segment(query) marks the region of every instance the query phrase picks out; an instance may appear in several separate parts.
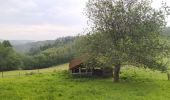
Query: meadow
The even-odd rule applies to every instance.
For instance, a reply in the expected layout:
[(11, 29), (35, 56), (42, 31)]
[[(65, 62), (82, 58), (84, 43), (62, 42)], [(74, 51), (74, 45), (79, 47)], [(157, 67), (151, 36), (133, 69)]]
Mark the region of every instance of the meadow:
[[(154, 71), (147, 69), (131, 67), (126, 67), (122, 68), (121, 73), (121, 79), (119, 83), (114, 83), (112, 82), (112, 78), (94, 78), (85, 77), (87, 78), (74, 77), (70, 76), (68, 72), (67, 73), (68, 65), (69, 64), (65, 64), (61, 65), (46, 69), (40, 69), (38, 74), (27, 75), (20, 77), (8, 77), (0, 78), (0, 100), (169, 100), (170, 96), (170, 81), (167, 80), (167, 75), (166, 73), (162, 73), (158, 71)], [(19, 72), (17, 71), (11, 71), (9, 72), (5, 72), (4, 75), (11, 75)], [(33, 71), (38, 71), (36, 70), (30, 70), (30, 72)], [(25, 73), (24, 70), (23, 73)]]

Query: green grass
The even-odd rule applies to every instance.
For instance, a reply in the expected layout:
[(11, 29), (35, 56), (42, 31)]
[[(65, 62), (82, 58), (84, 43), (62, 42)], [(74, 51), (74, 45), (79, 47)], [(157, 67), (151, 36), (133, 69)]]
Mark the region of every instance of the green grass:
[[(170, 96), (170, 81), (167, 81), (166, 73), (162, 73), (158, 71), (152, 71), (148, 69), (131, 68), (127, 67), (123, 68), (121, 72), (121, 81), (118, 83), (114, 83), (112, 82), (112, 78), (74, 78), (69, 75), (66, 71), (62, 71), (67, 69), (68, 64), (64, 64), (66, 65), (62, 65), (55, 67), (52, 68), (57, 70), (55, 71), (47, 71), (50, 69), (42, 69), (41, 74), (36, 74), (28, 76), (21, 77), (5, 78), (0, 78), (0, 99), (3, 100), (169, 100)], [(17, 73), (17, 71), (13, 71), (11, 72), (7, 72), (8, 74), (13, 73)]]
[[(3, 72), (3, 76), (6, 77), (11, 77), (20, 76), (18, 75), (23, 76), (28, 75), (32, 73), (48, 73), (58, 71), (67, 70), (68, 68), (68, 64), (63, 64), (61, 65), (55, 66), (48, 68), (41, 69), (37, 70), (39, 69), (33, 70), (23, 70), (9, 71)], [(1, 73), (0, 76), (1, 77), (2, 77)]]

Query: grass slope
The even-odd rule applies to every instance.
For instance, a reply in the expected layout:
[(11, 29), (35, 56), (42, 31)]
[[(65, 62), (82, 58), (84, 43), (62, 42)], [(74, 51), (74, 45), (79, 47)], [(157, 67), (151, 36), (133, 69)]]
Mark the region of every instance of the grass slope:
[[(40, 73), (49, 73), (58, 71), (67, 70), (68, 68), (68, 64), (63, 64), (61, 65), (55, 66), (47, 68), (42, 69), (28, 70), (23, 70), (9, 71), (3, 72), (3, 76), (6, 78), (7, 77), (19, 77), (19, 75), (20, 73), (20, 76), (31, 75), (31, 74)], [(0, 76), (2, 77), (1, 73)]]
[[(127, 67), (122, 69), (121, 76), (122, 78), (120, 83), (113, 83), (111, 78), (74, 78), (70, 76), (69, 75), (66, 71), (60, 71), (66, 69), (67, 69), (68, 64), (57, 66), (58, 70), (55, 66), (56, 72), (53, 72), (37, 74), (29, 76), (10, 78), (0, 78), (0, 96), (1, 100), (169, 100), (170, 96), (170, 83), (167, 79), (166, 74), (155, 71), (147, 70), (149, 69), (129, 68)], [(13, 72), (6, 72), (9, 73), (18, 73), (15, 71)], [(46, 71), (44, 68), (44, 72), (46, 72), (47, 68)]]

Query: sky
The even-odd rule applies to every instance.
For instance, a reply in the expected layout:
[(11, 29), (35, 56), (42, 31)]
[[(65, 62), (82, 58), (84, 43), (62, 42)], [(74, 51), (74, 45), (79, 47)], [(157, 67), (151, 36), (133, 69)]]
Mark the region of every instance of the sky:
[[(0, 0), (0, 39), (15, 40), (53, 40), (60, 37), (69, 36), (73, 36), (84, 33), (86, 30), (88, 26), (87, 25), (87, 20), (86, 16), (82, 13), (84, 12), (85, 5), (88, 0)], [(152, 0), (155, 2), (151, 5), (156, 8), (160, 7), (161, 3), (162, 0), (156, 0)], [(163, 0), (164, 1), (170, 6), (170, 0)], [(170, 18), (168, 18), (168, 25), (170, 25)]]

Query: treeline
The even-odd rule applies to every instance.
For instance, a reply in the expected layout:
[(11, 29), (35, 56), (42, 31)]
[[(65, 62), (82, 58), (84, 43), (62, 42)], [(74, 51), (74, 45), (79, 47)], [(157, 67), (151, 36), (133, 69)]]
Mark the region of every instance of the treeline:
[(75, 48), (75, 41), (76, 37), (67, 37), (63, 38), (60, 38), (56, 40), (54, 44), (49, 44), (42, 46), (41, 46), (38, 48), (32, 48), (28, 54), (23, 58), (24, 60), (25, 68), (23, 69), (27, 69), (44, 68), (49, 67), (55, 65), (69, 62), (74, 56), (76, 51)]
[(69, 36), (67, 37), (65, 37), (56, 39), (54, 43), (48, 43), (42, 46), (36, 47), (32, 47), (27, 54), (30, 55), (34, 55), (40, 53), (40, 52), (50, 48), (54, 48), (55, 47), (56, 48), (61, 47), (66, 45), (70, 45), (75, 41), (77, 37), (73, 37)]
[(56, 40), (53, 44), (47, 44), (43, 46), (41, 46), (37, 48), (31, 48), (29, 52), (25, 54), (22, 54), (16, 53), (9, 41), (5, 41), (1, 43), (0, 44), (0, 70), (3, 71), (11, 70), (24, 69), (35, 69), (51, 67), (51, 66), (60, 64), (69, 62), (74, 56), (76, 53), (75, 45), (76, 39), (79, 37), (63, 37), (65, 38), (60, 38)]
[[(105, 43), (104, 42), (100, 37), (98, 41), (95, 41), (96, 38), (95, 39), (91, 38), (91, 35), (84, 35), (86, 36), (67, 37), (60, 38), (55, 40), (55, 42), (46, 44), (41, 46), (32, 48), (25, 54), (21, 54), (16, 52), (13, 48), (9, 41), (6, 41), (0, 42), (0, 71), (14, 70), (21, 69), (29, 69), (27, 70), (36, 69), (45, 68), (60, 64), (66, 63), (73, 59), (76, 56), (81, 56), (88, 53), (86, 51), (91, 52), (95, 50), (99, 51), (104, 50), (101, 52), (105, 52), (105, 48), (99, 48), (99, 44)], [(93, 58), (100, 58), (99, 60), (102, 61), (106, 59), (104, 58), (102, 58), (102, 60), (99, 54), (95, 57), (94, 54), (90, 54), (89, 56), (93, 56), (94, 57), (90, 57)], [(93, 46), (92, 43), (94, 42), (95, 42)], [(91, 61), (95, 59), (90, 59)], [(107, 44), (102, 44), (105, 45)]]

